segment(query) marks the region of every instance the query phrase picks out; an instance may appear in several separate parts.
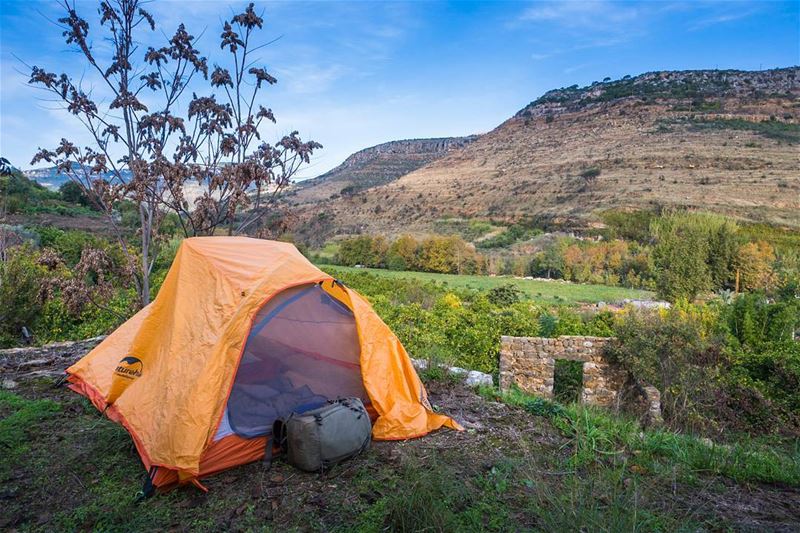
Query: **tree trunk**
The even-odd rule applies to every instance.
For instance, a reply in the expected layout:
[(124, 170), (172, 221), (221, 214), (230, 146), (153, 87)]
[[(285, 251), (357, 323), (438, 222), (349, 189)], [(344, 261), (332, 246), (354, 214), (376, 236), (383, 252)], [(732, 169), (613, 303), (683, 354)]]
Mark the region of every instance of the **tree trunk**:
[(150, 257), (150, 241), (152, 234), (152, 216), (148, 216), (148, 209), (144, 203), (140, 203), (140, 216), (141, 228), (142, 246), (141, 250), (142, 254), (141, 266), (142, 280), (140, 296), (140, 300), (143, 307), (150, 303), (150, 274), (149, 269)]

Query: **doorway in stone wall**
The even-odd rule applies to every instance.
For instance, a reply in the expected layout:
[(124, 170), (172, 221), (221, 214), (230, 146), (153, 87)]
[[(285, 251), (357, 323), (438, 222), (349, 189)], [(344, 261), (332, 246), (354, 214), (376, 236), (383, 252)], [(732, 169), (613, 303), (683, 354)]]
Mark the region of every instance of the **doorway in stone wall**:
[(553, 397), (557, 402), (565, 404), (580, 402), (583, 389), (583, 361), (578, 361), (562, 359), (556, 359), (554, 368)]

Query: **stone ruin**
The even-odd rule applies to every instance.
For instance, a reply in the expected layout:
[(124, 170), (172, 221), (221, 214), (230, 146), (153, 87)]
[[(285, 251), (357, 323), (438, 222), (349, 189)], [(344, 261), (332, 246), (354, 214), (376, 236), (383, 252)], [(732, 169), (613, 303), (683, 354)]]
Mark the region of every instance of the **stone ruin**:
[(604, 354), (606, 345), (617, 340), (613, 338), (582, 336), (562, 336), (555, 338), (502, 336), (501, 341), (499, 368), (499, 387), (505, 391), (515, 385), (523, 391), (548, 399), (553, 398), (556, 360), (567, 360), (583, 362), (583, 387), (581, 393), (581, 403), (611, 408), (617, 410), (623, 409), (634, 412), (647, 424), (658, 424), (662, 422), (659, 390), (654, 387), (638, 383), (623, 369), (609, 360)]

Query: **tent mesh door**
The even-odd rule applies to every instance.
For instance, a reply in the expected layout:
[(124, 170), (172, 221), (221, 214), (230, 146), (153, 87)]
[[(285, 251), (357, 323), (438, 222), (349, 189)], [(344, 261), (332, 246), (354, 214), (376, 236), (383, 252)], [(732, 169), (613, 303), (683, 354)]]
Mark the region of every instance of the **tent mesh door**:
[(227, 405), (227, 420), (233, 432), (248, 438), (270, 434), (274, 419), (287, 416), (294, 411), (303, 411), (317, 407), (330, 399), (353, 396), (369, 401), (363, 385), (359, 361), (360, 349), (354, 316), (348, 308), (315, 284), (291, 288), (273, 297), (258, 313), (253, 323)]

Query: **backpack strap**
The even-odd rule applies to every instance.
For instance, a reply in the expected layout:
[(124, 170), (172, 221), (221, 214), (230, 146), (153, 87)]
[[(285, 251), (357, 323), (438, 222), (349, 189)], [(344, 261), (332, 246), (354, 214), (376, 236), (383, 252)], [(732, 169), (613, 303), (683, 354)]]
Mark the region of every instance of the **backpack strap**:
[(286, 422), (283, 418), (279, 418), (274, 421), (271, 434), (267, 438), (265, 447), (264, 462), (267, 468), (270, 468), (274, 455), (274, 446), (277, 445), (281, 453), (286, 453), (286, 443), (287, 439), (286, 434)]

